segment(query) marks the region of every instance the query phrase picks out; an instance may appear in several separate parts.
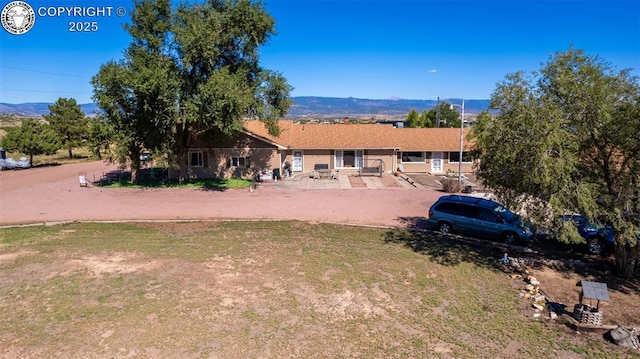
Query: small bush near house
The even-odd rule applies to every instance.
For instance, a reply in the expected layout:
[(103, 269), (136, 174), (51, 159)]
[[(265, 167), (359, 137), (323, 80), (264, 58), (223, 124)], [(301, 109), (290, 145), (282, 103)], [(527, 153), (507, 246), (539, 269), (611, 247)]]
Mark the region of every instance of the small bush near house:
[(457, 176), (456, 178), (450, 177), (446, 177), (442, 179), (441, 178), (440, 182), (442, 185), (444, 191), (448, 193), (457, 193), (461, 192), (464, 187), (464, 183), (463, 182), (459, 182)]

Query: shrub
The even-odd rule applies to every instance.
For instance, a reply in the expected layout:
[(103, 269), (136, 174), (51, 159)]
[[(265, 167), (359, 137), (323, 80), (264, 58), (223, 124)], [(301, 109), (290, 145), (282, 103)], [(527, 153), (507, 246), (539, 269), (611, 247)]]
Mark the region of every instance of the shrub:
[(450, 177), (446, 177), (439, 180), (442, 185), (444, 191), (448, 193), (456, 193), (461, 192), (464, 187), (464, 183), (463, 182), (459, 182), (458, 178)]

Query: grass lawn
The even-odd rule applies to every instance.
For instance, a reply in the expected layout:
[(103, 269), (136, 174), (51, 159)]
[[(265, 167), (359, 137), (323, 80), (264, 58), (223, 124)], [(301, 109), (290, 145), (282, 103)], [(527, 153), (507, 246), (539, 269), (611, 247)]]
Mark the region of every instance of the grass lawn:
[(140, 170), (139, 174), (140, 178), (136, 184), (131, 182), (131, 176), (130, 172), (124, 172), (121, 176), (108, 179), (102, 183), (96, 184), (103, 187), (119, 188), (123, 187), (130, 188), (196, 188), (208, 190), (216, 190), (237, 189), (248, 188), (253, 185), (251, 180), (240, 178), (215, 178), (191, 179), (184, 182), (180, 182), (176, 179), (164, 179), (160, 180), (154, 177), (153, 172), (159, 172), (164, 171), (166, 174), (166, 169), (162, 168), (155, 168), (153, 169), (145, 168)]
[(35, 358), (50, 357), (81, 358), (91, 357), (244, 358), (298, 357), (303, 358), (591, 358), (640, 357), (604, 342), (600, 336), (576, 335), (563, 325), (525, 315), (526, 302), (517, 295), (522, 284), (493, 266), (500, 253), (484, 252), (431, 235), (394, 230), (290, 222), (211, 222), (107, 224), (76, 224), (0, 229), (0, 347), (5, 357)]

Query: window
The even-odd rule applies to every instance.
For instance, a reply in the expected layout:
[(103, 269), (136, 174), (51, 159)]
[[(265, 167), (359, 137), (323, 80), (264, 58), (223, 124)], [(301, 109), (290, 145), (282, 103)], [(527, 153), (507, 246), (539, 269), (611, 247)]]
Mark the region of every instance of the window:
[[(460, 153), (458, 152), (449, 152), (449, 163), (458, 163), (459, 161)], [(469, 163), (473, 162), (473, 158), (470, 154), (469, 152), (463, 152), (462, 162), (465, 163)]]
[(189, 166), (194, 167), (202, 167), (204, 166), (203, 153), (201, 152), (190, 152), (189, 155)]
[(350, 167), (361, 168), (363, 165), (363, 150), (337, 150), (335, 153), (335, 167), (338, 168), (352, 168)]
[(475, 215), (476, 210), (474, 207), (463, 204), (448, 202), (444, 202), (437, 207), (436, 210), (445, 213), (473, 218)]
[(402, 152), (401, 155), (401, 162), (404, 163), (424, 163), (425, 161), (425, 153), (423, 152)]
[(498, 222), (498, 217), (495, 213), (488, 209), (484, 208), (478, 208), (477, 219), (480, 220), (488, 222), (494, 223)]
[(230, 159), (229, 163), (230, 167), (243, 168), (249, 167), (248, 166), (249, 161), (248, 157), (242, 157), (232, 156)]

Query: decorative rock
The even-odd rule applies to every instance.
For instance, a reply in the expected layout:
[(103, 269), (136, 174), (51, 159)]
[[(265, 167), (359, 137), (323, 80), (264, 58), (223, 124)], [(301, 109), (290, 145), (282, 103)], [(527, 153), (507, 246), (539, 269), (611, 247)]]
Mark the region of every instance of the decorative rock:
[(617, 328), (609, 331), (609, 334), (613, 340), (616, 344), (626, 348), (633, 349), (640, 349), (640, 343), (637, 332), (634, 330), (629, 330), (626, 328), (621, 327), (617, 327)]
[(536, 302), (544, 302), (546, 299), (545, 295), (537, 294), (531, 298)]
[(537, 310), (540, 311), (544, 310), (544, 306), (534, 303), (534, 304), (531, 305)]
[(528, 279), (528, 281), (531, 285), (536, 286), (540, 286), (540, 282), (533, 276), (529, 276)]

